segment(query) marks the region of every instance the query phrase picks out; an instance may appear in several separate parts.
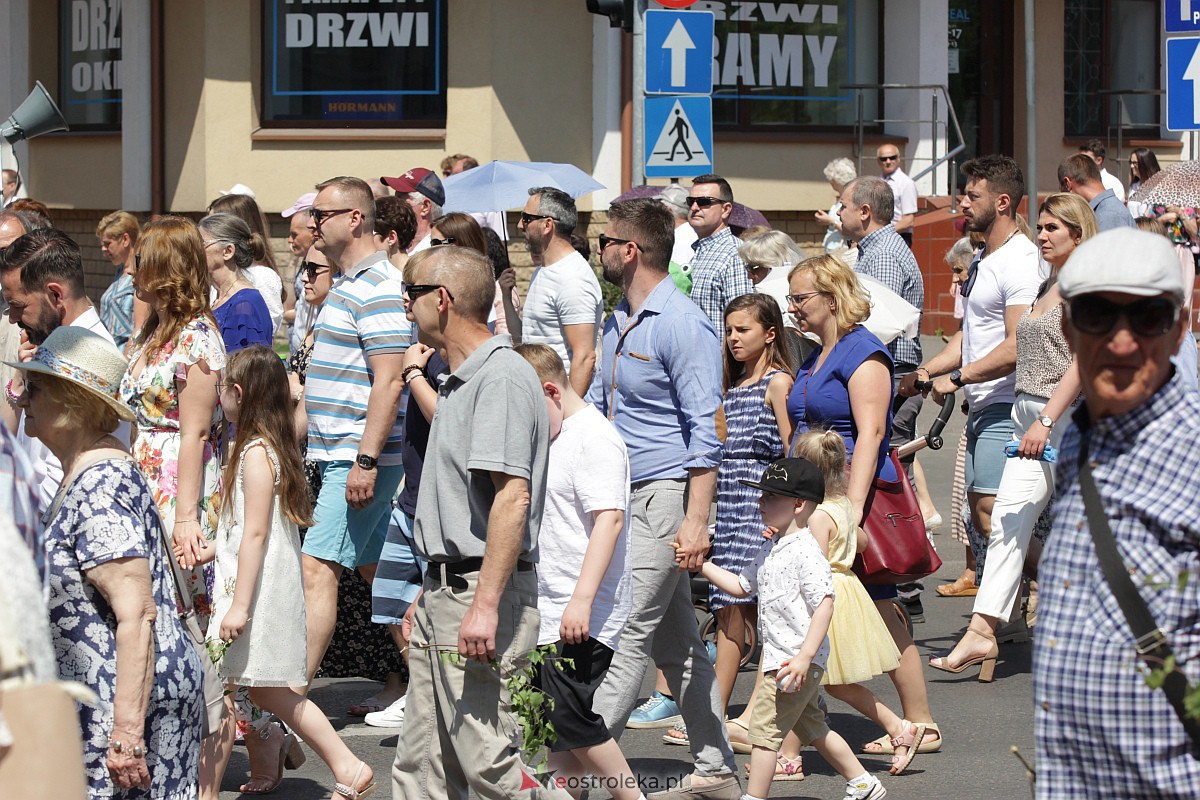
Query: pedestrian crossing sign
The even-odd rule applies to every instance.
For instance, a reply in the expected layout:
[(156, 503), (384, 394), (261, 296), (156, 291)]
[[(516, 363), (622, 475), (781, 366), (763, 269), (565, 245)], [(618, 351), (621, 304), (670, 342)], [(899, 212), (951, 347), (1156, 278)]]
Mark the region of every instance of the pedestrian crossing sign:
[(710, 97), (646, 97), (644, 114), (646, 151), (645, 177), (694, 177), (711, 172), (713, 168), (712, 151), (712, 110)]

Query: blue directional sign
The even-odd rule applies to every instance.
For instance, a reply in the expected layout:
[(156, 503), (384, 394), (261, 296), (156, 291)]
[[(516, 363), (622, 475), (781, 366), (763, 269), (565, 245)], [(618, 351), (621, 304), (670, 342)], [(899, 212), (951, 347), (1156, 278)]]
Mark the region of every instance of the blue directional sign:
[(1166, 40), (1167, 62), (1167, 128), (1173, 131), (1200, 130), (1200, 37), (1180, 37)]
[(1200, 0), (1164, 0), (1165, 8), (1164, 16), (1166, 31), (1174, 33), (1181, 32), (1200, 32)]
[(714, 19), (713, 12), (690, 11), (646, 10), (645, 16), (646, 63), (645, 76), (645, 93), (650, 94), (712, 94)]
[(646, 97), (644, 115), (646, 156), (644, 173), (646, 177), (696, 177), (713, 171), (712, 107), (710, 96)]

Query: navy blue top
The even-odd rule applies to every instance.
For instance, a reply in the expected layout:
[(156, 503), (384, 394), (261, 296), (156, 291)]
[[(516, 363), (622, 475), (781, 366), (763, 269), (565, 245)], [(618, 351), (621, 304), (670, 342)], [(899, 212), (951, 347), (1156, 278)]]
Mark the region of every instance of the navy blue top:
[(255, 344), (272, 346), (273, 333), (270, 314), (263, 298), (256, 288), (245, 288), (237, 292), (225, 303), (213, 311), (216, 320), (225, 344), (226, 352), (231, 353)]
[[(831, 429), (842, 435), (849, 460), (852, 460), (858, 431), (851, 412), (848, 383), (855, 371), (867, 360), (877, 354), (883, 358), (890, 372), (895, 372), (891, 356), (881, 340), (861, 325), (847, 333), (835, 344), (828, 358), (818, 371), (813, 371), (824, 348), (819, 347), (810, 354), (799, 370), (787, 404), (789, 418), (799, 432), (813, 428)], [(888, 457), (892, 420), (892, 380), (888, 381), (889, 398), (886, 425), (880, 448), (876, 476), (889, 481), (897, 480), (895, 470)]]
[[(402, 442), (402, 455), (404, 471), (404, 486), (397, 499), (398, 506), (410, 517), (415, 517), (418, 493), (425, 454), (432, 425), (424, 416), (415, 397), (409, 392), (409, 400), (404, 417), (404, 434)], [(449, 372), (449, 365), (435, 351), (423, 371), (436, 391), (444, 374)]]

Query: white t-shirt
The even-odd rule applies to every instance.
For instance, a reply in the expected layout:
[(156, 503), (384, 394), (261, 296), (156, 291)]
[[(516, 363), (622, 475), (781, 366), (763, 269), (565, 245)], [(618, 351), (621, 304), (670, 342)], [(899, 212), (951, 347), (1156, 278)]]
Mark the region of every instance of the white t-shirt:
[(902, 216), (916, 213), (918, 208), (918, 193), (915, 183), (903, 170), (899, 168), (889, 176), (883, 178), (892, 189), (894, 197), (894, 214), (892, 222), (898, 222)]
[(572, 355), (565, 338), (564, 325), (592, 324), (598, 331), (603, 311), (603, 298), (596, 275), (586, 260), (573, 250), (569, 255), (555, 263), (536, 269), (531, 279), (522, 311), (522, 341), (526, 343), (541, 343), (552, 347), (562, 359), (569, 373)]
[[(764, 673), (776, 670), (798, 653), (809, 631), (813, 613), (825, 597), (834, 597), (831, 567), (807, 527), (787, 534), (779, 535), (761, 546), (753, 561), (740, 576), (741, 587), (747, 592), (758, 595), (759, 637), (762, 648), (760, 668)], [(810, 662), (815, 666), (826, 668), (829, 652), (829, 645), (827, 636)]]
[(592, 531), (592, 514), (603, 510), (624, 509), (626, 522), (617, 542), (611, 561), (593, 601), (589, 626), (590, 636), (615, 651), (632, 606), (632, 588), (629, 525), (629, 470), (626, 446), (613, 425), (591, 404), (565, 419), (559, 435), (550, 443), (546, 497), (538, 541), (539, 559), (537, 570), (539, 589), (538, 608), (541, 619), (538, 644), (558, 642), (562, 615), (576, 587)]
[[(978, 361), (1002, 343), (1006, 337), (1005, 312), (1010, 306), (1030, 306), (1034, 300), (1041, 281), (1037, 247), (1026, 237), (1018, 232), (994, 253), (982, 259), (969, 297), (965, 298), (962, 345), (962, 364)], [(973, 413), (993, 403), (1012, 403), (1015, 399), (1015, 372), (991, 381), (967, 385), (962, 389)]]
[(1101, 181), (1104, 189), (1111, 189), (1119, 200), (1124, 203), (1126, 200), (1126, 194), (1125, 189), (1120, 180), (1105, 169), (1101, 167), (1100, 172)]
[(670, 260), (683, 267), (689, 266), (695, 254), (693, 243), (699, 239), (693, 227), (685, 222), (685, 224), (676, 226), (674, 233), (674, 244)]

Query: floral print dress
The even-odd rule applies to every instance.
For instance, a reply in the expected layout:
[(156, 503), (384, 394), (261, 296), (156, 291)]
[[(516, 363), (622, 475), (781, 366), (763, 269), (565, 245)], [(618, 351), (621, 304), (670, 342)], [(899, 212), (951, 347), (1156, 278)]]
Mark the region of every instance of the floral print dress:
[[(59, 679), (83, 683), (98, 693), (98, 706), (79, 706), (89, 798), (192, 800), (197, 797), (201, 711), (203, 704), (201, 667), (198, 652), (184, 633), (175, 599), (175, 586), (163, 544), (159, 516), (154, 510), (152, 490), (133, 462), (124, 458), (101, 461), (83, 470), (66, 489), (60, 510), (47, 523), (44, 542), (51, 585), (49, 611)], [(152, 595), (157, 612), (153, 627), (153, 674), (145, 722), (146, 759), (151, 779), (151, 788), (122, 790), (113, 784), (106, 763), (116, 687), (116, 616), (102, 594), (86, 580), (86, 571), (122, 557), (148, 559)]]
[[(178, 485), (180, 437), (179, 396), (186, 381), (189, 367), (202, 362), (213, 372), (225, 367), (225, 348), (220, 332), (208, 317), (202, 316), (189, 321), (175, 340), (164, 345), (145, 365), (135, 378), (134, 367), (140, 360), (143, 348), (137, 347), (130, 354), (130, 365), (121, 383), (120, 396), (135, 412), (137, 429), (132, 454), (149, 483), (169, 536), (174, 527)], [(207, 539), (215, 540), (220, 496), (220, 465), (217, 450), (216, 424), (220, 419), (219, 405), (214, 391), (213, 428), (203, 450), (198, 515), (200, 525)], [(211, 607), (208, 591), (198, 570), (194, 570), (191, 588), (195, 610), (202, 627), (206, 626)]]

